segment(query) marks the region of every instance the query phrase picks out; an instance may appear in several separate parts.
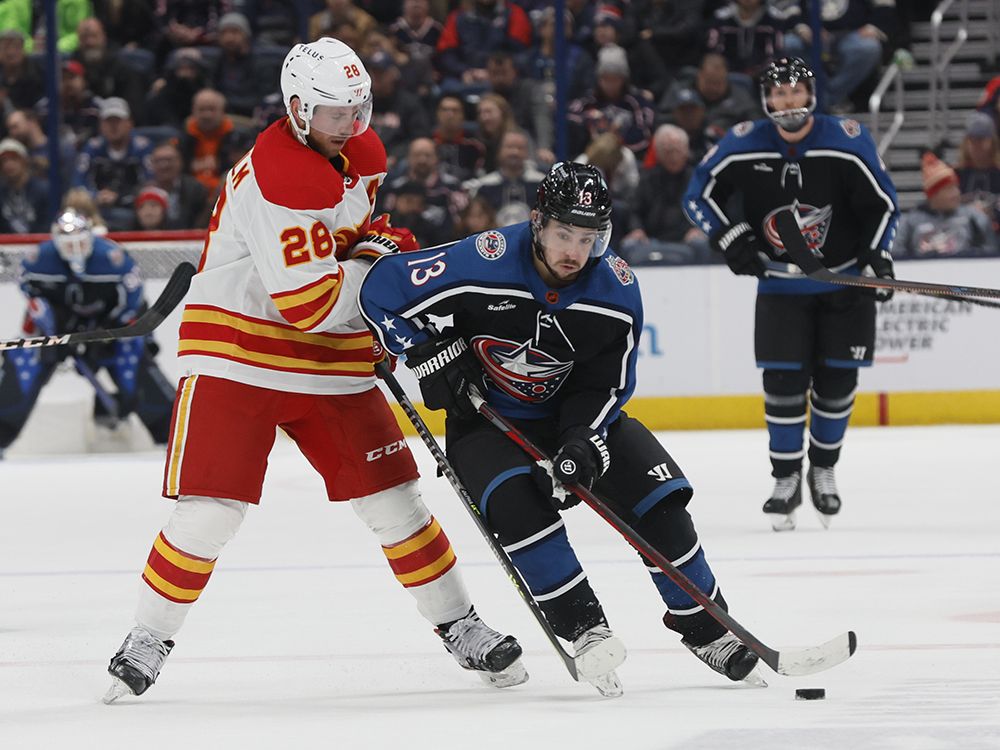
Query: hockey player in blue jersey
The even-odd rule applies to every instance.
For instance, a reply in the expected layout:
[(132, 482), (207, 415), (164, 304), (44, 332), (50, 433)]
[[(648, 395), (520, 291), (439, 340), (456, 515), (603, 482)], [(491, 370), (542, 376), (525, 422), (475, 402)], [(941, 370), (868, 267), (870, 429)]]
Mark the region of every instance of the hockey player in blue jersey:
[[(562, 489), (562, 482), (577, 482), (592, 488), (707, 594), (726, 606), (687, 509), (693, 489), (681, 470), (648, 429), (622, 411), (633, 392), (643, 312), (638, 282), (627, 264), (609, 250), (611, 200), (603, 177), (590, 165), (557, 163), (542, 182), (530, 220), (466, 238), (448, 249), (385, 256), (374, 265), (361, 288), (361, 311), (390, 353), (407, 355), (406, 364), (417, 374), (426, 407), (446, 410), (447, 454), (455, 470), (477, 502), (483, 517), (524, 578), (556, 634), (574, 645), (578, 672), (606, 696), (623, 692), (614, 670), (625, 659), (625, 648), (613, 631), (570, 543), (560, 512), (576, 502)], [(646, 565), (667, 608), (664, 624), (682, 635), (682, 642), (708, 666), (731, 679), (763, 684), (755, 669), (757, 657), (647, 560)], [(498, 430), (477, 414), (467, 394), (474, 383), (490, 404), (556, 458), (548, 473)]]
[(690, 222), (704, 231), (735, 273), (759, 276), (755, 323), (755, 355), (762, 370), (774, 490), (763, 507), (776, 531), (795, 528), (795, 509), (800, 505), (804, 431), (810, 407), (807, 485), (824, 527), (842, 506), (833, 474), (853, 406), (859, 368), (872, 364), (875, 336), (876, 298), (871, 291), (840, 287), (805, 278), (787, 256), (774, 225), (777, 212), (791, 209), (810, 248), (833, 271), (893, 278), (891, 248), (899, 218), (895, 190), (868, 131), (854, 120), (812, 113), (816, 103), (813, 72), (799, 58), (782, 58), (770, 64), (761, 76), (761, 96), (767, 119), (736, 124), (697, 166), (683, 201)]
[[(59, 216), (52, 226), (52, 239), (40, 244), (36, 251), (25, 257), (20, 270), (20, 286), (29, 301), (23, 327), (27, 335), (45, 335), (124, 326), (144, 310), (143, 285), (133, 259), (117, 243), (93, 235), (89, 220), (69, 209)], [(157, 444), (167, 443), (174, 388), (155, 365), (150, 341), (143, 338), (129, 338), (107, 343), (97, 343), (76, 347), (25, 348), (5, 352), (0, 373), (0, 456), (17, 438), (32, 412), (41, 391), (61, 361), (71, 356), (78, 371), (90, 379), (102, 368), (107, 370), (118, 391), (111, 395), (112, 412), (99, 398), (95, 402), (95, 418), (112, 423), (135, 411)]]

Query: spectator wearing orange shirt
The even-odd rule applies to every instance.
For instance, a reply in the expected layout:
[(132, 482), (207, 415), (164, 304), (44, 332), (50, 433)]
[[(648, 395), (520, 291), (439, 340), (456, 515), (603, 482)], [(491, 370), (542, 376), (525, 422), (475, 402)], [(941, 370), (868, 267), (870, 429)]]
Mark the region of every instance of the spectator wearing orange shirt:
[(192, 104), (192, 114), (186, 121), (179, 145), (184, 160), (185, 170), (196, 178), (213, 196), (222, 176), (232, 165), (231, 153), (232, 149), (231, 142), (239, 137), (232, 119), (225, 114), (226, 100), (221, 93), (213, 89), (203, 89), (195, 95)]

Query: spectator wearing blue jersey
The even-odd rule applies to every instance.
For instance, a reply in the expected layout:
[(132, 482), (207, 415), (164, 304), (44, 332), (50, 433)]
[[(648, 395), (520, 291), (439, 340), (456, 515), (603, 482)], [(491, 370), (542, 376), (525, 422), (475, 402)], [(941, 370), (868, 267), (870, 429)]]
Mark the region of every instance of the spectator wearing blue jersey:
[(100, 135), (90, 139), (81, 151), (78, 158), (74, 185), (85, 187), (94, 195), (99, 209), (111, 231), (126, 229), (131, 222), (135, 195), (151, 176), (149, 158), (153, 146), (147, 137), (134, 133), (129, 105), (122, 98), (112, 97), (100, 102)]

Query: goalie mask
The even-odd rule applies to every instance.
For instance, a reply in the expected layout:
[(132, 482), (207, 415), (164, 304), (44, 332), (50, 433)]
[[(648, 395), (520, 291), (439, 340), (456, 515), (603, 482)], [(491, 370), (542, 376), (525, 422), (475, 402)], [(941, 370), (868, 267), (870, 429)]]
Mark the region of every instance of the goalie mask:
[(93, 250), (93, 239), (92, 226), (89, 220), (72, 209), (68, 209), (58, 216), (51, 228), (52, 240), (60, 257), (78, 274), (82, 273)]
[[(280, 85), (283, 98), (293, 131), (300, 142), (307, 145), (307, 136), (313, 131), (345, 140), (368, 130), (372, 112), (371, 79), (358, 55), (343, 42), (327, 37), (307, 44), (296, 44), (288, 53), (282, 66)], [(300, 128), (293, 113), (292, 97), (299, 99), (297, 112), (303, 123)]]
[(599, 170), (592, 165), (569, 162), (559, 162), (554, 165), (539, 186), (535, 208), (536, 214), (532, 222), (533, 242), (536, 255), (545, 262), (542, 253), (541, 233), (550, 219), (576, 227), (593, 230), (593, 244), (590, 251), (590, 258), (600, 258), (609, 245), (612, 226), (611, 221), (612, 203), (608, 187)]
[[(801, 59), (794, 57), (785, 57), (772, 61), (760, 75), (760, 95), (764, 112), (777, 126), (788, 132), (796, 132), (805, 126), (816, 107), (815, 77), (812, 71)], [(809, 91), (806, 106), (780, 110), (775, 110), (768, 101), (769, 96), (775, 87), (784, 85), (793, 87), (799, 82), (803, 83)]]

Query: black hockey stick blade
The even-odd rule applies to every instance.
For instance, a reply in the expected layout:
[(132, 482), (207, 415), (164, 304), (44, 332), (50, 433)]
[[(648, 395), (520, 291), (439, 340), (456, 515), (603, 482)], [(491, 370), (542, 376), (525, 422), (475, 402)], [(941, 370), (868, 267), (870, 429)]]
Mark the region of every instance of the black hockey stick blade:
[[(848, 659), (856, 650), (856, 635), (851, 631), (820, 645), (796, 651), (778, 651), (766, 645), (736, 620), (724, 609), (706, 594), (602, 500), (583, 486), (571, 484), (566, 487), (576, 495), (614, 528), (638, 551), (654, 562), (664, 574), (703, 607), (710, 616), (729, 630), (775, 672), (789, 676), (803, 676), (826, 670)], [(479, 393), (474, 393), (472, 400), (479, 412), (536, 461), (548, 461), (552, 460), (524, 434), (486, 403)]]
[(387, 386), (435, 460), (440, 471), (461, 499), (477, 528), (523, 601), (527, 606), (564, 664), (573, 679), (579, 681), (579, 677), (574, 659), (562, 646), (522, 577), (507, 554), (486, 525), (477, 505), (454, 470), (440, 446), (393, 373), (387, 361), (384, 360), (376, 365), (377, 375)]
[(912, 293), (954, 298), (975, 304), (984, 304), (966, 297), (1000, 298), (1000, 289), (956, 285), (952, 285), (852, 275), (834, 272), (824, 267), (821, 261), (808, 247), (802, 235), (795, 216), (786, 209), (779, 212), (775, 218), (775, 225), (785, 250), (791, 258), (807, 276), (814, 279), (840, 285), (874, 289), (889, 289)]
[(175, 268), (164, 289), (154, 303), (130, 325), (112, 329), (102, 329), (66, 334), (14, 339), (4, 341), (0, 341), (0, 351), (15, 349), (65, 345), (146, 336), (159, 326), (181, 301), (186, 294), (196, 270), (192, 263), (182, 262)]

